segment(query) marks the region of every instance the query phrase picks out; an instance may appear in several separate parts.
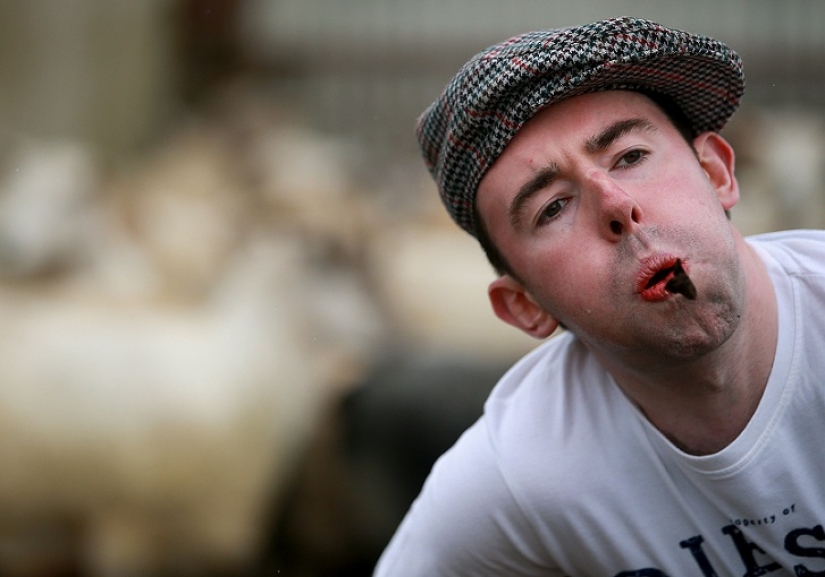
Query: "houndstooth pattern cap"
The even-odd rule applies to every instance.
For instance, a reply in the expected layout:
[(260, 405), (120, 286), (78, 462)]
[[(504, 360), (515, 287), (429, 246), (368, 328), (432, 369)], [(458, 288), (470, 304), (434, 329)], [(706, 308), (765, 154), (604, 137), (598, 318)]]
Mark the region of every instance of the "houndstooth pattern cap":
[(443, 202), (453, 219), (471, 235), (476, 236), (474, 203), (477, 187), (483, 176), (520, 128), (541, 109), (569, 97), (595, 91), (615, 89), (642, 89), (666, 94), (683, 110), (695, 134), (722, 129), (737, 108), (744, 90), (744, 76), (740, 57), (726, 45), (714, 39), (668, 28), (647, 20), (621, 17), (579, 26), (522, 34), (480, 52), (465, 64), (440, 95), (419, 118), (416, 133), (425, 162), (435, 180)]

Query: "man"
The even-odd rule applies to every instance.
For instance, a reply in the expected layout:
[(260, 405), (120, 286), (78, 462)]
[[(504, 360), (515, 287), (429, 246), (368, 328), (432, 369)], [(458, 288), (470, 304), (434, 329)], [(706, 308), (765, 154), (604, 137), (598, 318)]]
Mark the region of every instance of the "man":
[(569, 329), (526, 356), (503, 377), (486, 403), (484, 415), (438, 463), (378, 565), (376, 576), (543, 575), (639, 577), (825, 575), (825, 354), (825, 235), (811, 230), (742, 238), (726, 216), (739, 198), (732, 147), (718, 134), (738, 105), (745, 84), (739, 57), (722, 43), (636, 19), (620, 18), (573, 28), (522, 35), (480, 53), (466, 65), (419, 121), (418, 139), (447, 209), (460, 226), (479, 239), (500, 274), (487, 291), (497, 317), (537, 338), (549, 337), (559, 325)]

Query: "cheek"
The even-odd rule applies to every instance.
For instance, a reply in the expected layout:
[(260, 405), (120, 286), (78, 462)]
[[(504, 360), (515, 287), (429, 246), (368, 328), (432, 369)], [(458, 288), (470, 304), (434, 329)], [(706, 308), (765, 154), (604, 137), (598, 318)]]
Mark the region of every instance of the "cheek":
[(562, 318), (599, 308), (601, 302), (610, 291), (611, 281), (608, 274), (609, 267), (594, 263), (592, 257), (583, 257), (581, 251), (572, 250), (562, 255), (558, 255), (554, 258), (549, 257), (540, 262), (533, 261), (533, 265), (525, 264), (527, 273), (523, 278), (544, 309), (557, 317)]
[(716, 192), (707, 178), (706, 174), (698, 167), (697, 171), (675, 177), (668, 181), (670, 190), (665, 190), (675, 211), (683, 215), (694, 213), (699, 209), (710, 212), (724, 211)]

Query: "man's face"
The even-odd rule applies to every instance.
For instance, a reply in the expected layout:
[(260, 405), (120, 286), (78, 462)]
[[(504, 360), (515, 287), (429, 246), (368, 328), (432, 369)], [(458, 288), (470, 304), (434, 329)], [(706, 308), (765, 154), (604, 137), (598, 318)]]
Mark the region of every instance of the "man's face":
[[(733, 173), (733, 152), (717, 134), (706, 133), (694, 139), (695, 152), (656, 105), (642, 94), (624, 91), (608, 91), (573, 97), (540, 112), (523, 127), (484, 177), (477, 192), (477, 208), (491, 238), (522, 282), (506, 277), (491, 284), (490, 295), (498, 315), (529, 333), (536, 314), (563, 323), (593, 349), (608, 354), (693, 358), (718, 346), (731, 335), (741, 314), (744, 290), (734, 231), (724, 212), (738, 201), (738, 190)], [(695, 301), (665, 289), (666, 281), (678, 258), (697, 290)]]

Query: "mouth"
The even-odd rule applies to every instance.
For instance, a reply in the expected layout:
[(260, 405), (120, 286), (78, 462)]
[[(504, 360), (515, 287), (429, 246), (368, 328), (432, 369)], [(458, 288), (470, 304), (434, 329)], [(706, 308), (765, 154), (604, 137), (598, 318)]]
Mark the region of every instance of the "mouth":
[(673, 295), (680, 294), (690, 300), (694, 300), (697, 295), (696, 289), (683, 265), (682, 260), (678, 258), (667, 258), (654, 263), (649, 263), (642, 273), (642, 277), (638, 285), (638, 291), (644, 300), (655, 302), (662, 301)]

